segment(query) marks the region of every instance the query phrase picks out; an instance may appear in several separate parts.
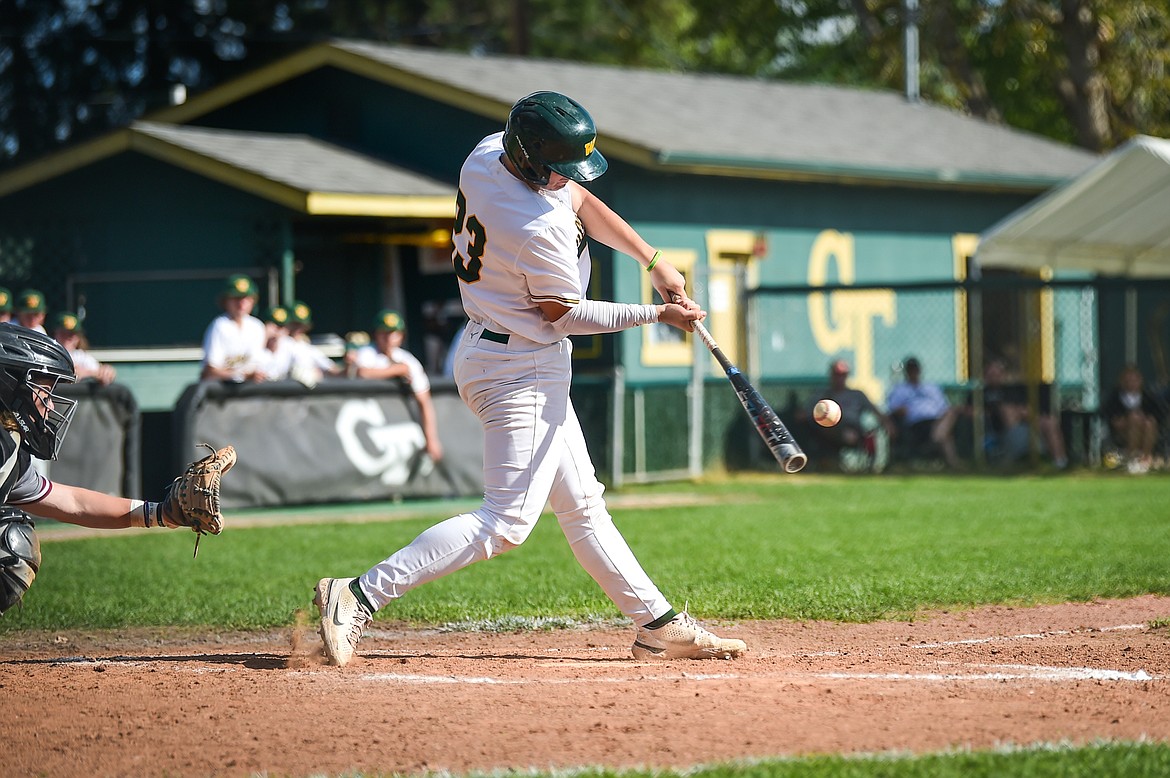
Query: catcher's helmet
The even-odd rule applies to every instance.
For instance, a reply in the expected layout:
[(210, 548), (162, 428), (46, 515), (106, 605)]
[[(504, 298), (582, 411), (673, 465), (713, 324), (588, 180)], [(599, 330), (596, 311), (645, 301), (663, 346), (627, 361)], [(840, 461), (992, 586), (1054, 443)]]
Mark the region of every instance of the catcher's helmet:
[(526, 181), (539, 186), (549, 184), (550, 170), (577, 182), (585, 182), (597, 178), (607, 170), (608, 162), (595, 148), (596, 128), (591, 116), (580, 104), (565, 95), (548, 91), (538, 91), (520, 99), (512, 108), (503, 134), (503, 145), (509, 159)]
[(67, 350), (55, 340), (40, 332), (9, 323), (1, 323), (0, 328), (0, 406), (12, 416), (18, 426), (23, 444), (34, 457), (47, 460), (55, 458), (76, 408), (76, 401), (54, 394), (58, 382), (74, 383), (76, 377), (73, 362)]

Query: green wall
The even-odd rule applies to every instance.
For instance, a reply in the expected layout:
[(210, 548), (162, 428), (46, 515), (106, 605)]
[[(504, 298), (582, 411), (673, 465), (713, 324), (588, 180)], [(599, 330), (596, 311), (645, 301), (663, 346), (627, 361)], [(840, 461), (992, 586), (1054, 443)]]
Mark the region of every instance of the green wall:
[[(71, 278), (75, 304), (84, 294), (87, 317), (85, 323), (91, 345), (105, 347), (198, 344), (209, 321), (218, 314), (217, 297), (226, 275), (248, 268), (279, 264), (281, 252), (280, 223), (289, 218), (286, 210), (243, 192), (137, 154), (119, 154), (4, 199), (0, 217), (0, 240), (30, 244), (30, 266), (14, 266), (11, 254), (0, 255), (0, 283), (15, 290), (30, 284), (45, 292), (51, 315), (68, 305), (67, 292)], [(114, 282), (78, 281), (78, 274), (112, 274), (130, 275)], [(148, 273), (177, 273), (180, 278), (158, 281), (143, 280)]]

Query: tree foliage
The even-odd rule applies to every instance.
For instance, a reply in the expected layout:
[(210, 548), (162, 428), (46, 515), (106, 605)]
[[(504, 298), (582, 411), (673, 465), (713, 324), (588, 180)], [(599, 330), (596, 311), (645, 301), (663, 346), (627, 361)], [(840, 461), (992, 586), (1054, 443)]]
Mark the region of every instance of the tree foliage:
[[(170, 101), (176, 86), (195, 92), (330, 35), (474, 52), (491, 52), (693, 72), (708, 72), (902, 90), (906, 71), (903, 42), (907, 0), (557, 0), (11, 0), (0, 0), (0, 165), (11, 164), (126, 123)], [(1136, 133), (1170, 136), (1170, 6), (1163, 0), (918, 0), (921, 98), (1095, 150), (1109, 149)]]

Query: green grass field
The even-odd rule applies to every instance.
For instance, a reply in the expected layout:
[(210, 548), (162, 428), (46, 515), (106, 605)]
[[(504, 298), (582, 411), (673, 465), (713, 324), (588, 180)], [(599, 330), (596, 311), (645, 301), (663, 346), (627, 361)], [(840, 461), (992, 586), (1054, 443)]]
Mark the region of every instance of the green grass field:
[[(619, 503), (681, 498), (684, 507), (615, 507), (615, 518), (643, 564), (667, 595), (702, 618), (866, 621), (909, 617), (923, 611), (993, 604), (1033, 604), (1170, 593), (1167, 479), (1102, 475), (1049, 477), (745, 477), (700, 483), (662, 484), (623, 489)], [(191, 560), (191, 534), (163, 531), (44, 542), (42, 570), (23, 607), (0, 618), (0, 637), (24, 630), (183, 626), (213, 630), (271, 628), (293, 624), (295, 610), (309, 607), (312, 585), (321, 576), (357, 575), (457, 508), (435, 503), (432, 515), (419, 516), (419, 506), (360, 506), (363, 515), (383, 507), (387, 516), (411, 515), (396, 521), (345, 524), (346, 507), (241, 512), (255, 527), (229, 527), (221, 537), (204, 538), (198, 560)], [(619, 613), (575, 563), (552, 517), (546, 515), (524, 547), (410, 593), (377, 617), (425, 624), (504, 625), (617, 620)], [(792, 759), (758, 764), (704, 768), (686, 774), (738, 778), (770, 776), (1170, 775), (1170, 749), (1164, 744), (1111, 743), (1099, 746), (901, 757)], [(319, 518), (317, 522), (284, 524), (285, 518)]]
[(1051, 746), (993, 752), (960, 752), (922, 756), (888, 755), (853, 757), (820, 757), (764, 761), (750, 765), (714, 766), (685, 772), (607, 771), (587, 771), (574, 774), (576, 778), (726, 778), (1003, 778), (1008, 775), (1023, 778), (1154, 778), (1170, 775), (1170, 747), (1157, 744), (1108, 743), (1082, 748)]
[[(633, 498), (685, 497), (690, 506), (614, 509), (617, 522), (650, 575), (674, 601), (688, 600), (696, 616), (738, 619), (819, 619), (861, 621), (906, 617), (923, 610), (1001, 603), (1038, 603), (1170, 592), (1170, 533), (1166, 533), (1168, 483), (1162, 478), (1088, 477), (1031, 478), (929, 477), (809, 477), (803, 478), (742, 478), (709, 483), (642, 486), (625, 492)], [(322, 523), (281, 525), (291, 511), (249, 511), (240, 516), (263, 521), (258, 527), (228, 528), (222, 536), (204, 538), (198, 559), (191, 560), (191, 535), (177, 532), (129, 534), (43, 543), (43, 567), (22, 608), (11, 611), (0, 621), (0, 633), (31, 628), (67, 629), (181, 625), (217, 628), (265, 628), (291, 624), (294, 610), (307, 606), (318, 577), (357, 575), (453, 510), (437, 503), (434, 516), (350, 525), (335, 520), (345, 508), (316, 509)], [(616, 610), (574, 561), (553, 517), (546, 516), (523, 547), (411, 593), (378, 616), (426, 624), (542, 617), (581, 621), (618, 618)], [(402, 508), (387, 505), (387, 516)]]

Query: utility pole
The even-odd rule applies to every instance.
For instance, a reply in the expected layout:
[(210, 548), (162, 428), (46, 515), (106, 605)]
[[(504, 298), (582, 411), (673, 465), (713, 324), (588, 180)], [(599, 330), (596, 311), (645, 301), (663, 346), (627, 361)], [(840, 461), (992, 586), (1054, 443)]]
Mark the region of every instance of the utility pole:
[(907, 102), (916, 103), (920, 100), (919, 69), (919, 37), (918, 33), (919, 13), (919, 5), (918, 0), (904, 0), (904, 35), (905, 87)]

